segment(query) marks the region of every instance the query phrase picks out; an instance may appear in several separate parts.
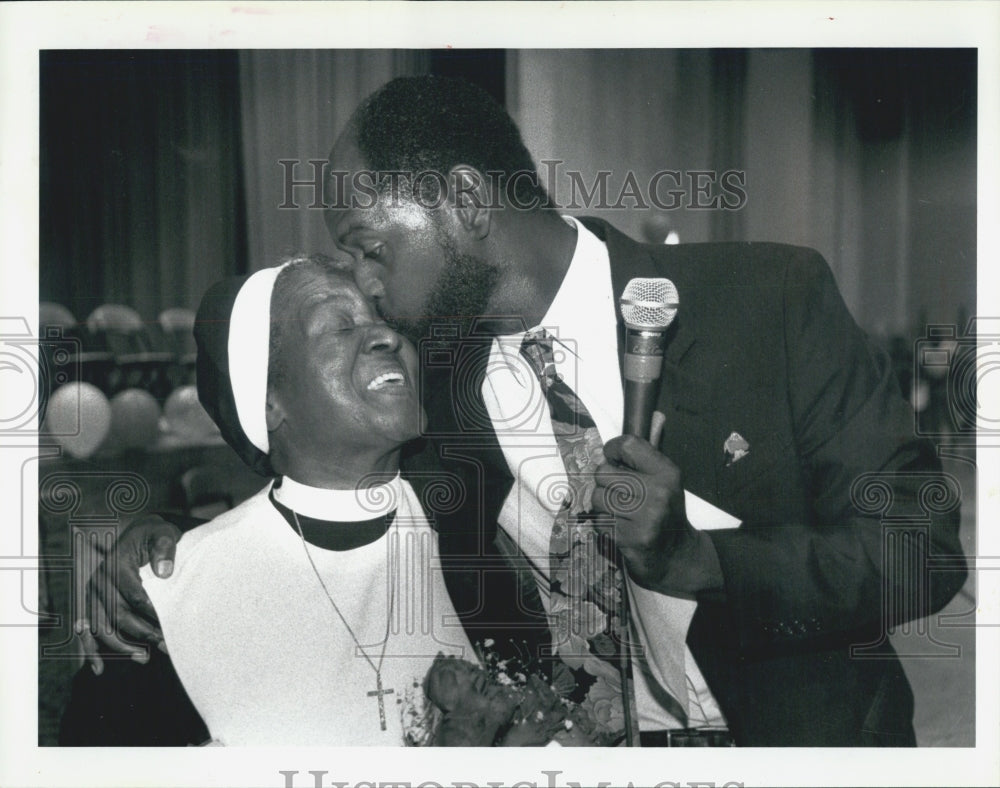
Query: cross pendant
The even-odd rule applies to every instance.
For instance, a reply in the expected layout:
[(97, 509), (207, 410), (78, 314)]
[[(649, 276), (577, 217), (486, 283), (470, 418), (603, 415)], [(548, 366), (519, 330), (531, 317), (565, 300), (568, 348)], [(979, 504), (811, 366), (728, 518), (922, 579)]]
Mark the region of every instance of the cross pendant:
[(383, 696), (394, 693), (394, 689), (383, 689), (381, 676), (378, 672), (376, 673), (377, 685), (376, 690), (367, 692), (367, 696), (372, 697), (377, 696), (379, 713), (380, 724), (381, 730), (385, 731), (387, 728)]

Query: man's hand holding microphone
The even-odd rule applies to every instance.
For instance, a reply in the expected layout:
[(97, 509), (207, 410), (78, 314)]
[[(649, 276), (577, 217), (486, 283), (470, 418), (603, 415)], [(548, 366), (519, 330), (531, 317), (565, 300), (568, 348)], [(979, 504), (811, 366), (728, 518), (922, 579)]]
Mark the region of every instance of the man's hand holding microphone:
[(608, 441), (604, 447), (606, 463), (597, 469), (592, 504), (595, 510), (616, 517), (616, 545), (633, 580), (643, 587), (669, 595), (691, 598), (705, 591), (722, 592), (723, 580), (718, 557), (708, 535), (692, 527), (687, 517), (680, 469), (656, 448), (662, 423), (654, 418), (668, 328), (676, 316), (679, 300), (677, 290), (669, 279), (631, 279), (620, 300), (621, 313), (626, 326), (624, 435)]

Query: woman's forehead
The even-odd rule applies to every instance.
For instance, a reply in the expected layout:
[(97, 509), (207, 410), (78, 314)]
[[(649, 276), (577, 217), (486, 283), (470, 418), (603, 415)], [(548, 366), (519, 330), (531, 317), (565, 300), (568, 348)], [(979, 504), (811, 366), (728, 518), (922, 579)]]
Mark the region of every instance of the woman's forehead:
[(300, 301), (317, 294), (342, 296), (346, 299), (362, 301), (366, 300), (356, 283), (352, 267), (336, 268), (332, 265), (320, 265), (308, 263), (293, 266), (288, 270), (286, 291), (293, 301)]

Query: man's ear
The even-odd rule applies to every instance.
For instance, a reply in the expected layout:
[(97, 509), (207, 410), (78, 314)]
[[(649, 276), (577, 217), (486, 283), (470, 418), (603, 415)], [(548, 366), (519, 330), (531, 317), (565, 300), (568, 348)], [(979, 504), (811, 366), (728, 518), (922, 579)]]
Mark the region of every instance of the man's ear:
[(480, 241), (490, 233), (494, 195), (488, 179), (476, 169), (468, 165), (460, 164), (449, 170), (449, 193), (448, 198), (457, 220), (464, 230), (471, 233)]
[(269, 433), (278, 429), (285, 419), (285, 413), (279, 396), (270, 388), (268, 388), (266, 399), (265, 410), (266, 426)]

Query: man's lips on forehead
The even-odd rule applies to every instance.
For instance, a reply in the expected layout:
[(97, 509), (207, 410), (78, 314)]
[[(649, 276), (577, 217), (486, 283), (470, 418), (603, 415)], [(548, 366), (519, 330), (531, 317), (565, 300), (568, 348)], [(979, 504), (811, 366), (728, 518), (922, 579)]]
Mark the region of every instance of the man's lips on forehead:
[(392, 323), (392, 314), (386, 307), (384, 297), (374, 297), (374, 308), (379, 317), (391, 325)]

